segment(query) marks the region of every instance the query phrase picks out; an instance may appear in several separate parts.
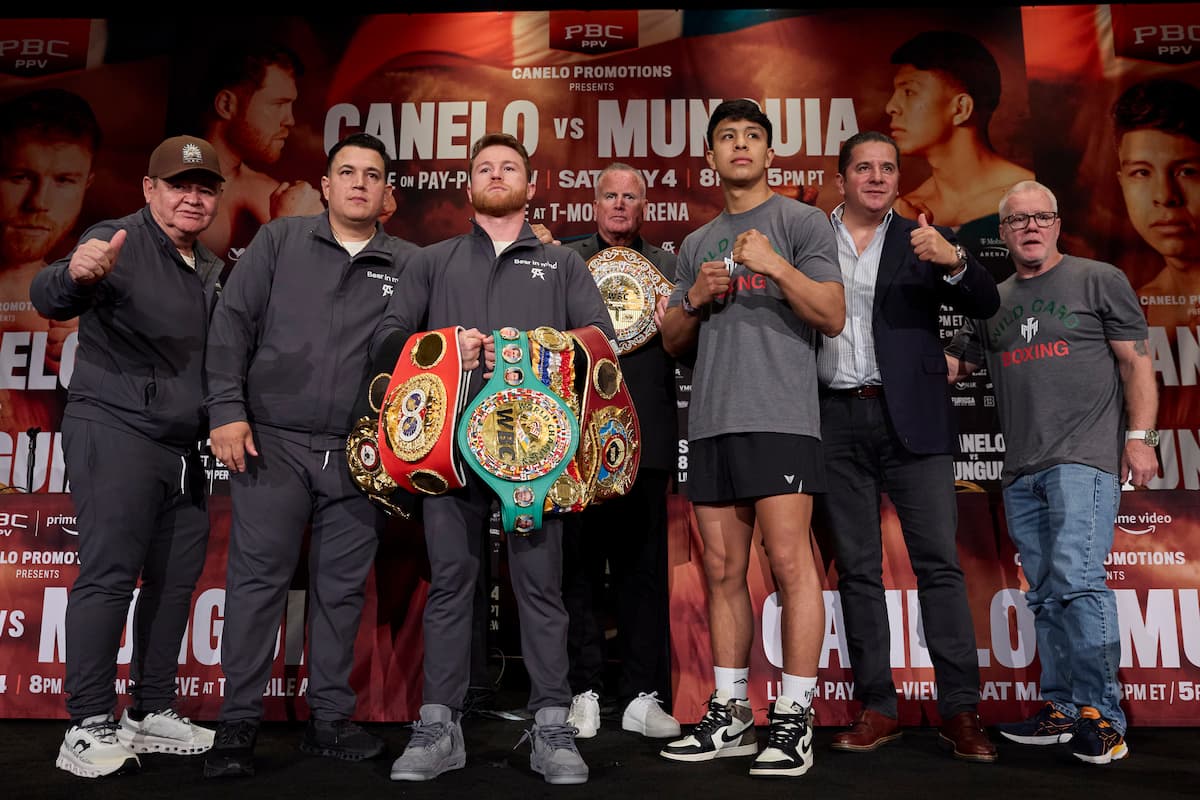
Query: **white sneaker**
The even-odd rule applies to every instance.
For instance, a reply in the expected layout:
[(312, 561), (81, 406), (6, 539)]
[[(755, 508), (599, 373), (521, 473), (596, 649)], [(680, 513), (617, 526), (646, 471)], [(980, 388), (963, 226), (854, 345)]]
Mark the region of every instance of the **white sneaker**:
[(600, 719), (599, 696), (595, 691), (587, 690), (573, 697), (568, 717), (565, 723), (577, 729), (576, 738), (591, 738), (596, 736), (600, 725)]
[(117, 726), (110, 714), (86, 718), (81, 725), (73, 725), (66, 733), (56, 761), (56, 767), (81, 777), (94, 778), (136, 770), (140, 765), (137, 755), (120, 742), (116, 734)]
[(678, 721), (661, 707), (661, 701), (657, 697), (657, 692), (643, 693), (629, 703), (622, 716), (622, 728), (627, 731), (637, 733), (650, 738), (662, 738), (679, 737), (681, 730)]
[(148, 713), (141, 721), (133, 720), (127, 707), (115, 734), (121, 743), (135, 753), (165, 753), (181, 755), (201, 754), (212, 748), (214, 739), (214, 731), (194, 724), (186, 717), (180, 717), (174, 709)]

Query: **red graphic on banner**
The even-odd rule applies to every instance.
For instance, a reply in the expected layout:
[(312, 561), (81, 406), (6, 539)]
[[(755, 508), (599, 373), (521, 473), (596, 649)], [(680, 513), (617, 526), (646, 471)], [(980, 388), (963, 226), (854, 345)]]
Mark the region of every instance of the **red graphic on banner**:
[(583, 11), (550, 11), (549, 45), (552, 49), (583, 53), (602, 54), (638, 48), (638, 11), (587, 12)]
[(1200, 60), (1200, 7), (1189, 4), (1167, 4), (1163, 5), (1115, 5), (1111, 6), (1114, 47), (1117, 56), (1174, 64), (1184, 64)]
[(91, 20), (30, 19), (32, 20), (6, 20), (5, 31), (0, 36), (0, 73), (23, 77), (61, 72), (86, 67), (91, 25)]

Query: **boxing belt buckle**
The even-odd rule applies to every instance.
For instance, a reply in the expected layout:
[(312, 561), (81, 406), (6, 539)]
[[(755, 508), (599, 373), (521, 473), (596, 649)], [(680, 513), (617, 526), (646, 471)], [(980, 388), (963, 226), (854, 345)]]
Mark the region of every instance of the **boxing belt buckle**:
[(438, 495), (464, 486), (466, 475), (463, 463), (455, 446), (455, 433), (468, 391), (470, 371), (463, 370), (458, 341), (459, 327), (447, 327), (410, 336), (396, 361), (379, 414), (377, 426), (380, 459), (384, 469), (400, 487), (417, 494)]
[(567, 332), (577, 343), (576, 350), (586, 355), (586, 385), (583, 395), (581, 422), (581, 437), (594, 451), (594, 470), (587, 483), (590, 491), (586, 502), (598, 502), (626, 494), (634, 481), (640, 462), (640, 426), (632, 400), (620, 369), (618, 356), (605, 333), (593, 325)]
[(368, 416), (363, 416), (355, 424), (347, 437), (346, 452), (349, 471), (354, 483), (372, 501), (380, 505), (387, 513), (409, 519), (415, 504), (411, 494), (404, 494), (393, 478), (383, 468), (377, 436), (377, 420)]
[[(492, 377), (464, 412), (456, 433), (459, 447), (468, 465), (498, 495), (504, 531), (527, 534), (541, 528), (547, 492), (575, 455), (579, 442), (579, 426), (576, 414), (560, 394), (544, 383), (530, 358), (530, 337), (539, 342), (540, 350), (559, 354), (570, 353), (570, 340), (552, 328), (540, 328), (529, 334), (507, 327), (493, 332), (497, 360)], [(559, 360), (559, 383), (565, 379), (561, 356)], [(546, 355), (547, 364), (554, 361)]]
[(658, 298), (670, 295), (674, 285), (644, 256), (630, 247), (614, 246), (600, 251), (588, 259), (587, 266), (600, 291), (616, 332), (618, 352), (623, 355), (640, 348), (657, 333), (654, 316)]

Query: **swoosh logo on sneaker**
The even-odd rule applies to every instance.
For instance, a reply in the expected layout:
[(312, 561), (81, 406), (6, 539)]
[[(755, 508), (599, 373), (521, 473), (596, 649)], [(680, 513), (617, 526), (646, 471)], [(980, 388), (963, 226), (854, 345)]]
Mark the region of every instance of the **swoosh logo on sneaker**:
[(730, 737), (730, 732), (731, 728), (727, 728), (721, 732), (721, 740), (725, 743), (731, 743), (740, 739), (744, 731), (744, 729), (735, 733)]

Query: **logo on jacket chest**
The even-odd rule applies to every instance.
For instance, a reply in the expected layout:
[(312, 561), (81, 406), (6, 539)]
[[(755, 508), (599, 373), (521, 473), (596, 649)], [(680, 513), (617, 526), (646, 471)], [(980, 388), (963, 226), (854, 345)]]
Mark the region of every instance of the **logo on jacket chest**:
[(375, 280), (380, 282), (381, 297), (388, 297), (392, 296), (394, 290), (394, 286), (398, 281), (397, 276), (371, 270), (367, 270), (366, 274), (369, 279)]
[(556, 271), (558, 268), (558, 262), (540, 261), (535, 259), (521, 258), (515, 258), (512, 263), (518, 267), (528, 267), (530, 271), (530, 278), (545, 281), (547, 270)]

